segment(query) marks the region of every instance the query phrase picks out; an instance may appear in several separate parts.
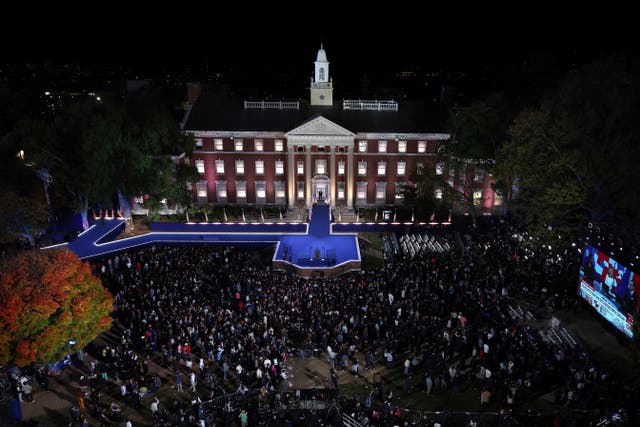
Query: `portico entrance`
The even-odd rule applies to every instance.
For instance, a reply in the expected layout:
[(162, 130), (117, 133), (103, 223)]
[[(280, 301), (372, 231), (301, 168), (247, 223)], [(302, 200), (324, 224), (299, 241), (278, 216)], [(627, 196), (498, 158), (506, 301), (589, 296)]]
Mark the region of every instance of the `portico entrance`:
[(312, 178), (311, 182), (312, 186), (311, 197), (312, 197), (311, 204), (331, 204), (331, 179), (326, 175), (317, 175)]

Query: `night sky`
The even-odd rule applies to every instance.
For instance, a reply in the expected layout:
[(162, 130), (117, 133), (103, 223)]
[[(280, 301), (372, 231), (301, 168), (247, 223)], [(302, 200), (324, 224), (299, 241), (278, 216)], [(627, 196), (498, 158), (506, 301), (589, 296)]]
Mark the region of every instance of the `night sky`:
[(428, 69), (458, 69), (463, 70), (521, 62), (531, 54), (549, 54), (569, 62), (579, 62), (610, 51), (636, 49), (631, 25), (626, 23), (633, 15), (623, 10), (556, 10), (539, 3), (498, 10), (470, 9), (462, 4), (452, 6), (449, 10), (436, 8), (429, 3), (417, 2), (400, 6), (390, 2), (378, 7), (372, 3), (354, 4), (357, 10), (345, 11), (340, 3), (301, 3), (274, 10), (272, 3), (257, 11), (250, 1), (222, 8), (217, 2), (207, 5), (136, 6), (137, 11), (116, 3), (103, 10), (88, 5), (68, 11), (40, 9), (38, 15), (16, 13), (17, 27), (3, 26), (1, 37), (3, 62), (90, 62), (108, 64), (177, 66), (206, 63), (215, 66), (264, 67), (277, 70), (308, 68), (322, 40), (333, 66), (350, 67), (354, 72), (379, 69), (397, 69), (418, 66)]

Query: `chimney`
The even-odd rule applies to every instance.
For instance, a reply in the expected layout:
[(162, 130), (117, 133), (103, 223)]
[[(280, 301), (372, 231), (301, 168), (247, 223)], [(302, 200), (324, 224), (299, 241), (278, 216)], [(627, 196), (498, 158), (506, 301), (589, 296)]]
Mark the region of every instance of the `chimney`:
[(191, 105), (195, 104), (195, 103), (200, 96), (202, 92), (201, 84), (198, 82), (188, 82), (187, 85), (187, 103)]

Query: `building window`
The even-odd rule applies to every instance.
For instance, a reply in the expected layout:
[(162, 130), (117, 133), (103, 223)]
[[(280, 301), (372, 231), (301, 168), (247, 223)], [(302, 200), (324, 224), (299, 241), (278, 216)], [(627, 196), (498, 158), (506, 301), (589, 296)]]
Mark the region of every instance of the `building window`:
[(364, 153), (362, 152), (367, 152), (367, 141), (365, 140), (360, 140), (362, 141), (358, 141), (358, 151)]
[(322, 159), (324, 160), (316, 160), (316, 173), (319, 174), (326, 174), (326, 160)]
[(197, 159), (195, 162), (196, 167), (198, 171), (200, 174), (204, 174), (205, 173), (205, 169), (204, 160)]
[(426, 151), (426, 145), (427, 147), (426, 141), (418, 141), (418, 153), (425, 153)]
[(285, 202), (285, 182), (283, 181), (276, 181), (275, 184), (275, 202), (278, 204), (284, 204)]
[(437, 164), (436, 162), (435, 171), (436, 175), (442, 175), (444, 170), (444, 163), (440, 162), (438, 162)]
[(386, 162), (378, 162), (377, 171), (378, 169), (378, 175), (380, 176), (384, 176), (386, 173)]
[(482, 191), (478, 190), (474, 190), (476, 191), (473, 191), (473, 205), (476, 206), (480, 206), (481, 201), (482, 197)]
[(397, 175), (402, 176), (404, 176), (406, 172), (406, 162), (404, 161), (399, 161), (397, 165)]
[(395, 182), (395, 186), (394, 191), (396, 201), (397, 200), (401, 200), (405, 197), (404, 196), (403, 192), (405, 183), (403, 182)]
[(264, 161), (262, 160), (256, 160), (255, 163), (255, 170), (257, 175), (263, 175), (264, 173)]
[(401, 153), (405, 153), (406, 151), (407, 146), (407, 142), (405, 141), (398, 141), (398, 152)]
[(224, 160), (220, 159), (218, 159), (215, 161), (216, 167), (216, 173), (219, 174), (223, 174), (225, 173)]
[(255, 182), (256, 202), (258, 204), (265, 204), (266, 202), (266, 185), (265, 181), (257, 181)]
[(275, 151), (278, 152), (282, 152), (283, 150), (283, 140), (279, 139), (276, 139), (275, 142)]
[(304, 181), (298, 181), (297, 184), (297, 199), (305, 199), (305, 185)]
[(424, 164), (422, 162), (418, 162), (416, 166), (416, 171), (417, 175), (422, 175), (424, 170)]
[(264, 147), (263, 140), (261, 139), (254, 139), (254, 147), (255, 151), (259, 151), (260, 152), (264, 151)]
[(325, 80), (325, 71), (323, 67), (320, 67), (319, 70), (319, 82), (324, 82)]
[(386, 201), (386, 182), (377, 182), (376, 185), (376, 203), (379, 204), (384, 204)]
[(207, 181), (200, 181), (196, 183), (196, 184), (198, 203), (201, 204), (205, 204), (209, 201), (208, 200)]
[(203, 150), (203, 142), (202, 138), (196, 138), (195, 141), (195, 150)]
[(358, 164), (358, 175), (364, 176), (366, 175), (367, 163), (366, 161), (359, 161)]
[(338, 200), (344, 200), (345, 198), (345, 182), (343, 181), (338, 181), (337, 184), (337, 196)]
[(435, 188), (434, 193), (435, 198), (438, 199), (442, 199), (443, 193), (442, 189), (440, 188)]
[(484, 174), (484, 170), (480, 168), (476, 168), (475, 170), (474, 177), (474, 182), (477, 183), (481, 183), (483, 180)]
[(381, 153), (386, 153), (387, 151), (387, 141), (385, 140), (382, 140), (378, 141), (378, 152)]
[(297, 162), (297, 174), (300, 175), (304, 175), (304, 162), (300, 160), (298, 161)]
[(227, 185), (226, 181), (216, 181), (216, 185), (217, 199), (218, 203), (226, 203), (227, 201)]
[(283, 175), (284, 173), (284, 161), (280, 160), (276, 160), (275, 165), (275, 171), (276, 175)]
[(234, 141), (235, 151), (243, 151), (243, 140), (241, 139), (237, 139)]
[(345, 173), (345, 162), (343, 161), (339, 161), (338, 164), (338, 175), (344, 175)]
[(244, 174), (244, 160), (236, 160), (236, 174)]
[(246, 182), (244, 181), (236, 181), (236, 198), (237, 198), (236, 202), (239, 203), (246, 203), (246, 199), (247, 195), (246, 190)]
[(496, 206), (501, 206), (503, 203), (503, 198), (502, 194), (498, 191), (495, 191), (494, 194), (494, 201), (493, 205)]
[(216, 151), (223, 151), (223, 139), (216, 138), (214, 141), (214, 147)]
[(357, 202), (364, 203), (366, 203), (367, 199), (367, 182), (357, 182), (357, 195), (356, 193)]

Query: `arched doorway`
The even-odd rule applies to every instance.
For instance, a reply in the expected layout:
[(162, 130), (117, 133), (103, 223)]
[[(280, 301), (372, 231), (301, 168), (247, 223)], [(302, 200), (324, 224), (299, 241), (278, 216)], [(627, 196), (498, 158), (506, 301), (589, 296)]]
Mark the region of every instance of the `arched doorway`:
[(312, 188), (311, 194), (312, 200), (311, 199), (312, 204), (331, 204), (331, 179), (326, 175), (317, 175), (312, 178), (311, 182)]

